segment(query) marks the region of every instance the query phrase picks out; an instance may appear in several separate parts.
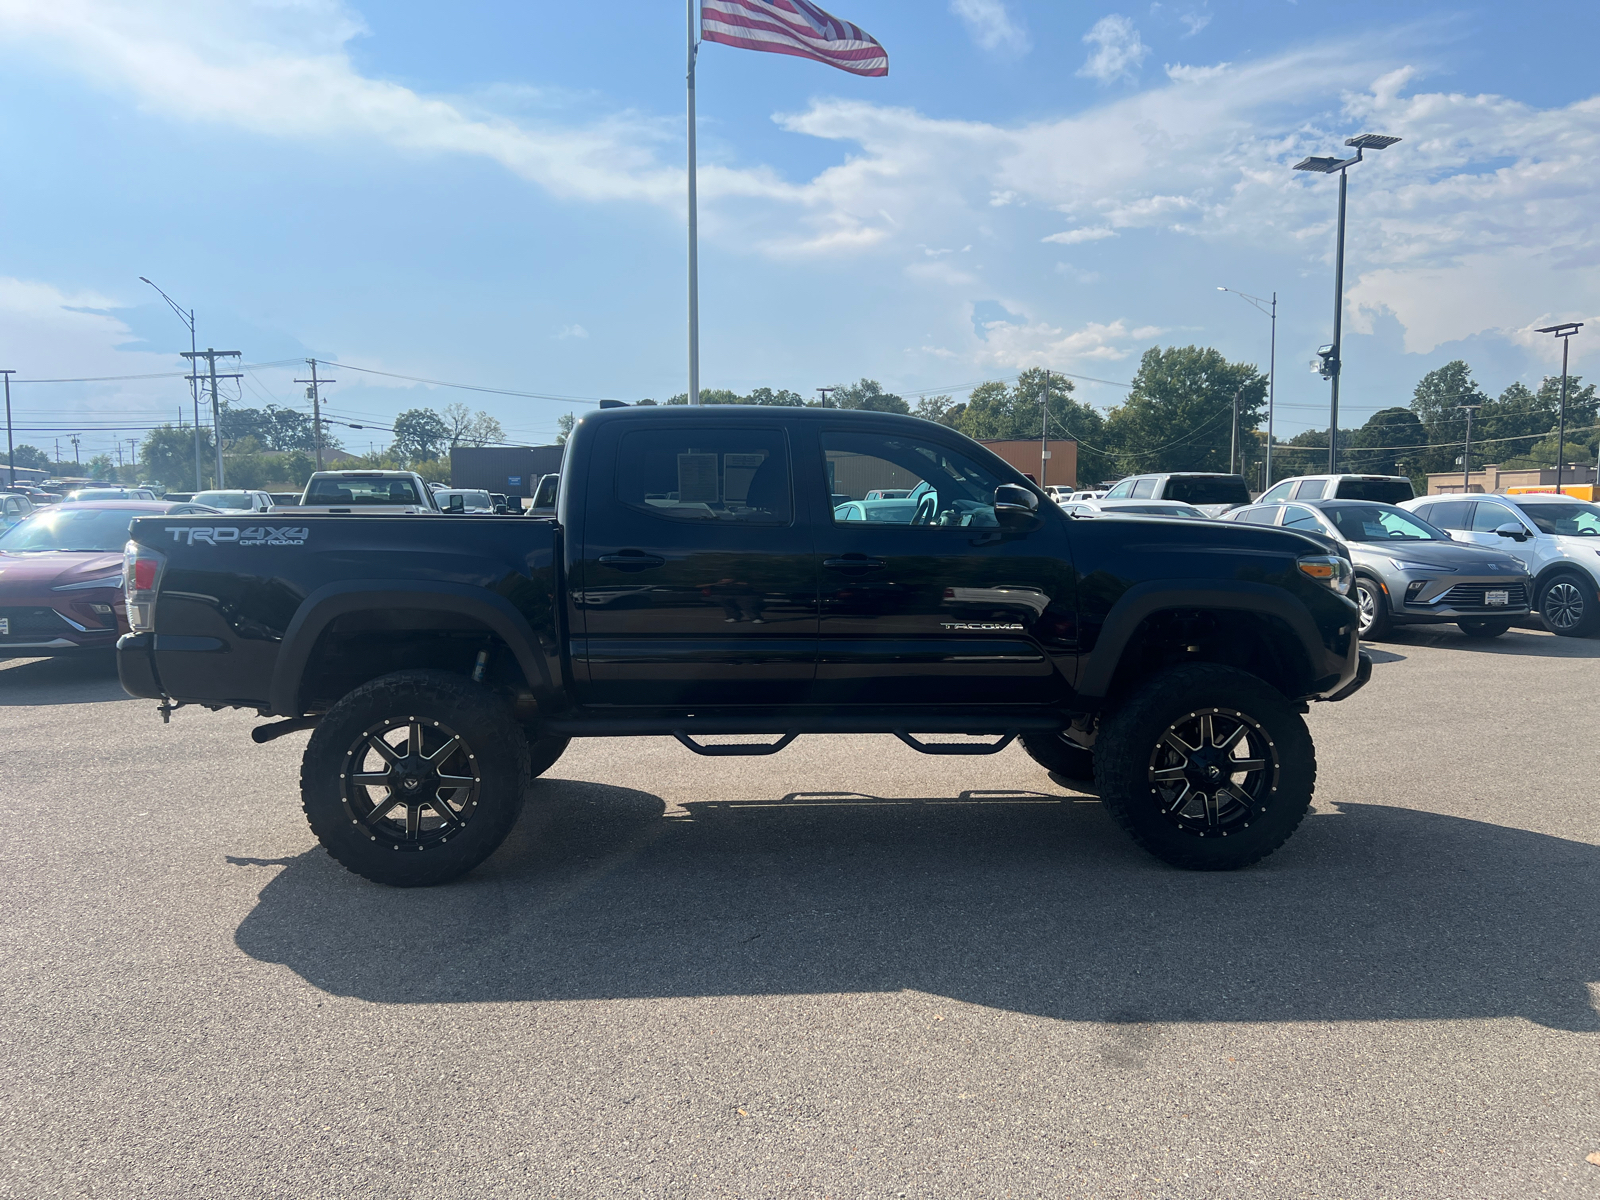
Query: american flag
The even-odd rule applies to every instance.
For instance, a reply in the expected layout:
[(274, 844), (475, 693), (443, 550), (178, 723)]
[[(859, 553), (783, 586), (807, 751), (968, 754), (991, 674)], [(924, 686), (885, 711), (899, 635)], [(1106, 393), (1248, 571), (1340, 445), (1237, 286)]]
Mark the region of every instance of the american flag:
[(887, 76), (888, 58), (882, 45), (854, 24), (835, 18), (807, 0), (702, 0), (702, 40), (753, 50), (779, 53), (812, 59), (861, 76)]

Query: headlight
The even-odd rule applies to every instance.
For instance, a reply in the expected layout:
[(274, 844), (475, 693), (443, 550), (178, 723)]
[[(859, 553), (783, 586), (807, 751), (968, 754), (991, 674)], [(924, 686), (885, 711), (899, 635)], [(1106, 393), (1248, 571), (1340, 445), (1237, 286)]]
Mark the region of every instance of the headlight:
[(1454, 573), (1459, 568), (1425, 563), (1421, 563), (1398, 560), (1393, 560), (1393, 565), (1399, 569), (1443, 573)]
[(53, 591), (65, 591), (110, 588), (121, 590), (124, 586), (123, 574), (118, 574), (55, 587)]
[(1297, 561), (1298, 568), (1304, 575), (1342, 595), (1348, 594), (1353, 580), (1353, 573), (1350, 563), (1342, 557), (1335, 555), (1312, 555), (1300, 557)]

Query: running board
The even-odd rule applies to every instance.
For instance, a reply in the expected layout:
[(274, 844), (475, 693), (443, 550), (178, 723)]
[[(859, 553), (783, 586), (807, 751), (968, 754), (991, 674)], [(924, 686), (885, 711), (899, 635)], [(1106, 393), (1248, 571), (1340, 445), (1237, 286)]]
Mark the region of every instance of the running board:
[(1017, 735), (1017, 731), (1013, 730), (1005, 732), (996, 743), (932, 743), (920, 741), (905, 729), (896, 729), (893, 734), (905, 744), (921, 753), (931, 755), (985, 755), (998, 753), (1011, 743)]
[(860, 712), (782, 710), (758, 715), (740, 712), (638, 714), (622, 711), (596, 716), (593, 709), (580, 715), (549, 716), (533, 722), (541, 735), (580, 737), (759, 735), (781, 738), (791, 734), (882, 734), (899, 736), (903, 733), (1000, 737), (1057, 733), (1067, 725), (1067, 712), (1014, 711), (920, 712), (901, 708)]
[(762, 744), (737, 743), (714, 745), (703, 745), (694, 741), (686, 731), (680, 729), (673, 731), (673, 735), (682, 745), (699, 755), (711, 757), (728, 757), (761, 756), (776, 754), (793, 742), (799, 735), (798, 731), (789, 730), (776, 743)]

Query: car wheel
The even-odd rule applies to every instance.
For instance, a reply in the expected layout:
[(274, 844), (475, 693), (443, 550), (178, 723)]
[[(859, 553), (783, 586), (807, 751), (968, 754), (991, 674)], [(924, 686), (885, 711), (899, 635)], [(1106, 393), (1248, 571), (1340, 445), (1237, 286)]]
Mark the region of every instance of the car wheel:
[(479, 864), (499, 846), (518, 819), (530, 775), (529, 745), (508, 704), (487, 689), (451, 672), (408, 671), (386, 675), (359, 687), (335, 704), (317, 725), (303, 756), (301, 779), (303, 806), (310, 826), (328, 852), (347, 869), (372, 881), (402, 887), (435, 885), (461, 876)]
[(1025, 752), (1050, 774), (1060, 776), (1071, 783), (1094, 784), (1094, 754), (1071, 741), (1063, 734), (1051, 734), (1024, 734), (1021, 739)]
[(1500, 636), (1509, 630), (1512, 624), (1510, 620), (1475, 619), (1458, 621), (1458, 626), (1466, 636), (1474, 638), (1492, 638)]
[(1380, 584), (1371, 576), (1358, 573), (1355, 577), (1351, 595), (1359, 607), (1358, 630), (1361, 639), (1374, 640), (1381, 639), (1391, 631), (1392, 623), (1388, 609), (1388, 599)]
[(1558, 636), (1575, 637), (1591, 637), (1600, 621), (1600, 606), (1597, 602), (1596, 590), (1592, 582), (1572, 573), (1561, 573), (1549, 580), (1541, 590), (1538, 607), (1546, 626)]
[(1171, 865), (1194, 870), (1231, 870), (1254, 863), (1282, 845), (1299, 825), (1311, 803), (1315, 779), (1314, 745), (1302, 719), (1290, 702), (1259, 678), (1233, 668), (1208, 663), (1178, 667), (1157, 675), (1103, 721), (1096, 745), (1096, 771), (1102, 803), (1139, 846)]
[(552, 767), (568, 747), (571, 741), (570, 737), (550, 736), (538, 737), (529, 732), (528, 739), (530, 760), (529, 777), (536, 778)]

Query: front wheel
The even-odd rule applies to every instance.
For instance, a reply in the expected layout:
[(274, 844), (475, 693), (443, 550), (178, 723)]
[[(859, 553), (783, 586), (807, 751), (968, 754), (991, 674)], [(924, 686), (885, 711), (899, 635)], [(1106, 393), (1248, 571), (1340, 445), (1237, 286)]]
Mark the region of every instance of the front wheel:
[(1465, 635), (1472, 638), (1486, 639), (1501, 636), (1511, 628), (1512, 622), (1506, 619), (1473, 619), (1459, 621), (1458, 626)]
[(1377, 640), (1386, 636), (1393, 626), (1388, 609), (1388, 599), (1380, 584), (1373, 577), (1357, 573), (1354, 582), (1352, 599), (1358, 604), (1358, 632), (1360, 639)]
[(304, 812), (312, 829), (329, 853), (349, 870), (375, 882), (404, 887), (440, 884), (465, 874), (489, 856), (507, 836), (519, 816), (530, 775), (529, 744), (506, 702), (460, 675), (437, 671), (404, 671), (384, 676), (362, 685), (335, 704), (317, 725), (303, 757), (301, 779)]
[(1558, 636), (1575, 637), (1587, 637), (1593, 635), (1600, 624), (1600, 607), (1593, 582), (1571, 573), (1561, 573), (1550, 580), (1541, 590), (1539, 600), (1539, 611), (1548, 628)]
[(1255, 676), (1224, 666), (1197, 663), (1159, 673), (1103, 721), (1096, 745), (1095, 761), (1101, 800), (1120, 825), (1146, 850), (1171, 865), (1196, 870), (1232, 870), (1258, 861), (1288, 840), (1310, 807), (1315, 781), (1314, 747), (1302, 718), (1280, 693)]

